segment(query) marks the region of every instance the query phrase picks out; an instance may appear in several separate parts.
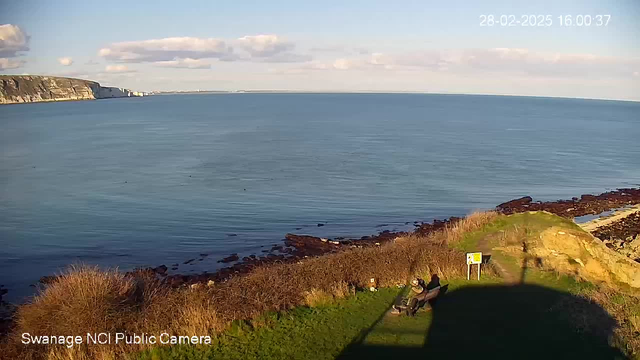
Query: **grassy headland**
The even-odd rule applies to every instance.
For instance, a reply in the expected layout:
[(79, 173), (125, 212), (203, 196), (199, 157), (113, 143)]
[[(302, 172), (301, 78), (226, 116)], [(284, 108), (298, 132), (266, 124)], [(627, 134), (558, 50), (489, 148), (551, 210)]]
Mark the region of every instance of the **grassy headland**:
[[(44, 359), (112, 359), (117, 358), (152, 359), (263, 359), (313, 359), (414, 356), (467, 357), (475, 355), (502, 358), (566, 357), (605, 358), (632, 356), (640, 351), (639, 328), (640, 300), (632, 289), (614, 288), (615, 284), (587, 282), (570, 274), (563, 274), (532, 261), (528, 267), (520, 255), (498, 249), (538, 237), (548, 227), (561, 227), (571, 231), (582, 231), (569, 221), (546, 213), (505, 215), (483, 213), (473, 215), (427, 237), (408, 236), (377, 247), (354, 249), (289, 264), (271, 265), (211, 286), (169, 288), (153, 277), (82, 267), (73, 268), (58, 278), (29, 303), (19, 308), (13, 330), (3, 344), (0, 353), (7, 358)], [(141, 334), (210, 335), (213, 343), (205, 345), (81, 345), (68, 348), (58, 345), (22, 345), (20, 335), (26, 332), (35, 335), (83, 335), (96, 332), (121, 332)], [(434, 305), (431, 312), (420, 312), (416, 318), (387, 316), (390, 305), (404, 290), (398, 287), (415, 275), (428, 278), (435, 273), (449, 289)], [(479, 250), (492, 255), (491, 263), (484, 267), (482, 282), (466, 281), (465, 250)], [(366, 290), (371, 278), (379, 279), (380, 291), (372, 293)]]

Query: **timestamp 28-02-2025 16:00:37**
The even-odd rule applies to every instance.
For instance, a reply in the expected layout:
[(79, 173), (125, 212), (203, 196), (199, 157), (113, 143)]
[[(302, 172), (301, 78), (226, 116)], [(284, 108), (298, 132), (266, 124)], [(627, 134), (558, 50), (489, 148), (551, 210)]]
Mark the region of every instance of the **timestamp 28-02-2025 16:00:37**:
[(481, 14), (479, 17), (479, 26), (484, 27), (513, 27), (517, 26), (524, 27), (550, 27), (554, 26), (567, 27), (604, 27), (608, 26), (611, 20), (611, 15), (607, 14), (599, 14), (591, 15), (587, 14), (571, 15), (523, 15), (503, 14), (499, 15), (487, 14)]

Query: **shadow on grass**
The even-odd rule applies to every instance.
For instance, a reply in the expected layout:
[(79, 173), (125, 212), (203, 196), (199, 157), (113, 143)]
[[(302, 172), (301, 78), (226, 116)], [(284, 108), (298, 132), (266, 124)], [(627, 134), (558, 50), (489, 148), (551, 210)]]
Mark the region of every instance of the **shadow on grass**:
[(412, 358), (452, 359), (465, 358), (523, 359), (533, 358), (538, 359), (621, 359), (626, 357), (608, 344), (617, 322), (600, 306), (586, 299), (540, 286), (521, 285), (470, 286), (450, 292), (433, 305), (433, 320), (425, 335), (424, 347), (409, 347), (368, 345), (365, 339), (359, 339), (344, 350), (338, 359), (375, 359), (408, 356)]

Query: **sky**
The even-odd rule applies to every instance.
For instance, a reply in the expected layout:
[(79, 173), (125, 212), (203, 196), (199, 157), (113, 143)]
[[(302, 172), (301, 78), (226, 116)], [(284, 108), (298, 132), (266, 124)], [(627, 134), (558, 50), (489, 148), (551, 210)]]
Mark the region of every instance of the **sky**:
[[(580, 1), (492, 1), (427, 1), (277, 1), (142, 1), (0, 1), (0, 75), (11, 74), (55, 75), (95, 80), (106, 86), (117, 86), (139, 91), (206, 90), (247, 90), (416, 92), (545, 96), (640, 100), (640, 0)], [(545, 26), (523, 26), (526, 19), (538, 22), (543, 21)]]

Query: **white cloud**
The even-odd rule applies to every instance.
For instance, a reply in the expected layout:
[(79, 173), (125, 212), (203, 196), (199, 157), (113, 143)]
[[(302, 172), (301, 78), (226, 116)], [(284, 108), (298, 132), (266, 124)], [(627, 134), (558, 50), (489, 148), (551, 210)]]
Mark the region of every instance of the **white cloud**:
[(69, 66), (73, 64), (73, 59), (70, 57), (60, 57), (62, 58), (58, 58), (58, 62), (62, 65), (65, 66)]
[(115, 43), (99, 51), (99, 56), (111, 61), (132, 63), (143, 62), (171, 61), (177, 58), (189, 58), (194, 59), (211, 58), (226, 59), (232, 56), (232, 48), (226, 44), (223, 40), (212, 38), (176, 37), (168, 38)]
[(490, 49), (444, 50), (440, 51), (434, 50), (395, 54), (374, 53), (368, 56), (362, 57), (341, 58), (322, 64), (314, 63), (313, 70), (353, 70), (422, 71), (453, 72), (460, 74), (507, 73), (557, 78), (578, 77), (628, 77), (640, 64), (640, 58), (626, 58), (602, 56), (590, 54), (570, 54), (537, 52), (526, 49), (510, 48), (494, 48)]
[(241, 47), (249, 53), (253, 57), (267, 57), (291, 50), (296, 46), (294, 44), (283, 40), (276, 35), (256, 35), (254, 36), (246, 36), (242, 37), (237, 40)]
[(164, 67), (177, 68), (198, 69), (207, 69), (211, 68), (211, 64), (207, 62), (200, 59), (185, 58), (185, 59), (176, 58), (176, 59), (168, 61), (161, 61), (153, 63), (157, 66)]
[(24, 65), (25, 61), (23, 60), (17, 59), (19, 60), (14, 60), (7, 58), (0, 58), (0, 71), (11, 69), (15, 69), (20, 67)]
[(10, 24), (0, 25), (0, 71), (18, 68), (24, 65), (27, 61), (19, 59), (10, 59), (22, 55), (21, 53), (29, 50), (28, 45), (30, 38), (20, 27)]
[(29, 49), (28, 45), (30, 38), (20, 27), (10, 24), (0, 25), (0, 57), (14, 57), (18, 56), (18, 52), (28, 51)]
[(301, 62), (308, 61), (311, 57), (292, 52), (296, 45), (275, 35), (257, 35), (253, 36), (246, 36), (230, 41), (212, 38), (178, 37), (114, 43), (99, 50), (98, 55), (109, 61), (128, 63), (155, 62), (179, 62), (164, 64), (184, 67), (184, 63), (180, 63), (180, 59), (214, 59), (226, 61), (287, 62)]
[(130, 70), (127, 66), (123, 65), (108, 65), (105, 67), (105, 71), (109, 73), (128, 73), (135, 72), (135, 70)]
[(361, 65), (360, 61), (356, 60), (352, 60), (341, 58), (336, 60), (335, 60), (332, 65), (334, 69), (343, 70), (347, 70), (351, 69), (355, 67), (360, 67)]
[(365, 55), (371, 53), (369, 49), (362, 47), (351, 47), (340, 45), (331, 45), (329, 46), (318, 46), (310, 48), (310, 52), (323, 53), (336, 53), (350, 55)]
[(264, 62), (305, 62), (311, 60), (310, 56), (292, 52), (295, 48), (295, 44), (284, 39), (276, 35), (265, 35), (245, 36), (238, 39), (234, 42), (246, 53), (239, 53), (240, 59)]

